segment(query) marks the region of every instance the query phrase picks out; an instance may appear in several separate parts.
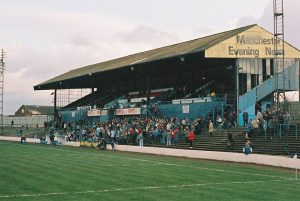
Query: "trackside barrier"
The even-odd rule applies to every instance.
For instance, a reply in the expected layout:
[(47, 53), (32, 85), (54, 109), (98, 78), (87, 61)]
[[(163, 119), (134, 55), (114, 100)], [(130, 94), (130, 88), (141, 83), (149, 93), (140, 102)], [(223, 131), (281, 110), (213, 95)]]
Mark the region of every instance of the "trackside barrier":
[(300, 160), (298, 159), (294, 160), (288, 157), (284, 156), (273, 156), (257, 154), (252, 154), (246, 155), (242, 153), (223, 152), (209, 151), (191, 150), (179, 149), (175, 149), (152, 147), (144, 147), (125, 145), (116, 145), (115, 150), (121, 151), (132, 152), (152, 154), (159, 155), (172, 156), (192, 158), (203, 159), (222, 161), (238, 162), (255, 164), (262, 165), (281, 167), (287, 168), (291, 168), (295, 169), (300, 167)]
[[(19, 142), (21, 141), (21, 137), (16, 137), (4, 136), (0, 136), (0, 140), (5, 141), (10, 141)], [(41, 144), (40, 143), (40, 139), (34, 138), (26, 138), (26, 142), (29, 143)], [(80, 146), (80, 142), (66, 142), (62, 145), (67, 146), (79, 147)], [(50, 141), (47, 141), (48, 144), (50, 144)]]

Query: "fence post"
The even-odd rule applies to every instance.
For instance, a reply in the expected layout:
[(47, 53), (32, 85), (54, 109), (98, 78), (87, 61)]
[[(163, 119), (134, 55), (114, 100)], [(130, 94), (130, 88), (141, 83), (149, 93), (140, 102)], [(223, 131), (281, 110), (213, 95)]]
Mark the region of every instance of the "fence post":
[(279, 136), (281, 140), (282, 128), (282, 124), (279, 124)]
[(213, 107), (212, 114), (213, 114), (212, 119), (213, 117), (213, 121), (214, 127), (216, 125), (215, 120), (215, 114), (214, 105), (211, 107)]

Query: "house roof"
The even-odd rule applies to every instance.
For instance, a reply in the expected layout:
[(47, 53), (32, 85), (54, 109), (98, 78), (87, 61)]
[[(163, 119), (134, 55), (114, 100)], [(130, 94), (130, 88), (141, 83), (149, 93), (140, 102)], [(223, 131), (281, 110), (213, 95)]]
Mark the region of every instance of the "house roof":
[(58, 83), (63, 81), (81, 77), (81, 76), (85, 76), (108, 71), (125, 67), (135, 65), (161, 60), (178, 56), (191, 54), (203, 51), (223, 41), (257, 25), (251, 25), (232, 30), (219, 33), (196, 39), (180, 43), (151, 50), (127, 56), (103, 62), (75, 69), (50, 79), (33, 87), (36, 90), (55, 89), (51, 84)]
[(42, 115), (53, 114), (54, 112), (54, 106), (49, 106), (33, 105), (23, 105), (24, 107), (34, 115)]

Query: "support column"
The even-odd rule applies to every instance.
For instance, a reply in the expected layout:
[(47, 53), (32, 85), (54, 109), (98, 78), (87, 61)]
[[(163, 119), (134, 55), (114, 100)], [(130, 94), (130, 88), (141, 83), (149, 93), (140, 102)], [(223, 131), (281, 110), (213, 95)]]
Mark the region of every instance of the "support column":
[(54, 120), (57, 121), (58, 119), (57, 104), (57, 89), (55, 89), (54, 92)]

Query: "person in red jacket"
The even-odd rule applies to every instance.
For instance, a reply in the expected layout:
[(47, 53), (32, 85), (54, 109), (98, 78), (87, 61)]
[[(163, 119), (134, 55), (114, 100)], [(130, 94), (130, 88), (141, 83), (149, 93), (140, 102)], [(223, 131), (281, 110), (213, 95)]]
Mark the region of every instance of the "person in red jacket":
[(188, 136), (190, 144), (190, 148), (193, 148), (193, 144), (194, 138), (195, 134), (194, 136), (194, 131), (192, 130), (190, 130), (188, 134)]

